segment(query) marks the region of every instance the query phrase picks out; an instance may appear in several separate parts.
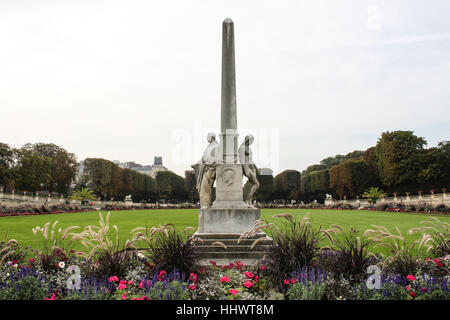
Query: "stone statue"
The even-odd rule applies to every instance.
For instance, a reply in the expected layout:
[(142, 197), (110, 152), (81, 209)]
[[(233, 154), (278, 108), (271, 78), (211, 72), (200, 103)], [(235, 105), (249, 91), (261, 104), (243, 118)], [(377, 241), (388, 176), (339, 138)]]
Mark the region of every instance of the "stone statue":
[(329, 194), (326, 194), (326, 199), (330, 199), (331, 201), (332, 197), (330, 194)]
[(220, 150), (219, 145), (216, 140), (216, 137), (214, 133), (208, 133), (207, 140), (209, 144), (204, 152), (202, 159), (196, 164), (192, 166), (194, 170), (196, 178), (196, 186), (199, 193), (200, 200), (200, 204), (201, 208), (211, 207), (212, 203), (212, 196), (213, 186), (216, 176), (216, 168), (219, 164), (220, 157), (219, 150)]
[(245, 201), (247, 205), (252, 206), (252, 202), (254, 194), (258, 190), (260, 186), (257, 177), (257, 172), (262, 173), (256, 166), (253, 161), (252, 154), (250, 147), (251, 144), (253, 144), (254, 139), (253, 135), (250, 134), (245, 137), (244, 141), (239, 148), (238, 152), (239, 154), (239, 160), (243, 167), (243, 174), (247, 177), (250, 184), (250, 189), (246, 197)]

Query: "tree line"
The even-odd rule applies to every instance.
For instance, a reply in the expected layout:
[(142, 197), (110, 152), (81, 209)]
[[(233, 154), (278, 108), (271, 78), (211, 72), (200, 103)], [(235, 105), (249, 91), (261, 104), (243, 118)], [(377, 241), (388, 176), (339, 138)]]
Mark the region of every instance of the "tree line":
[[(286, 170), (276, 175), (258, 175), (260, 188), (255, 195), (256, 201), (265, 202), (279, 200), (300, 200), (307, 202), (314, 200), (322, 201), (327, 193), (336, 198), (356, 198), (370, 187), (379, 187), (389, 193), (403, 194), (407, 192), (415, 194), (421, 191), (427, 194), (431, 190), (438, 192), (450, 186), (450, 141), (440, 142), (437, 147), (425, 148), (427, 143), (425, 139), (414, 135), (412, 131), (383, 132), (375, 145), (363, 151), (357, 150), (344, 155), (325, 158), (318, 164), (313, 164), (301, 172), (296, 170)], [(19, 149), (11, 148), (8, 144), (0, 143), (0, 186), (30, 192), (45, 190), (68, 195), (73, 188), (86, 187), (90, 188), (96, 196), (104, 200), (123, 200), (125, 196), (132, 195), (133, 201), (158, 201), (162, 199), (173, 202), (184, 201), (197, 202), (199, 197), (196, 188), (196, 180), (193, 170), (186, 170), (184, 178), (170, 171), (159, 171), (154, 178), (130, 169), (125, 169), (108, 160), (96, 158), (88, 158), (83, 161), (83, 171), (79, 171), (75, 155), (56, 145), (43, 143), (27, 144)], [(246, 183), (244, 187), (244, 193), (248, 192), (250, 184)]]

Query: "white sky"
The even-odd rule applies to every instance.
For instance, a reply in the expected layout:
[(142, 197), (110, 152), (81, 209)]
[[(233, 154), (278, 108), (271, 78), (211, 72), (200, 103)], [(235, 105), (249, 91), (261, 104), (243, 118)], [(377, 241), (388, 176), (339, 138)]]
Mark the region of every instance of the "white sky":
[[(220, 1), (133, 1), (78, 1), (0, 0), (0, 141), (18, 147), (28, 142), (52, 142), (76, 154), (79, 160), (92, 157), (151, 164), (155, 155), (163, 156), (164, 165), (180, 175), (200, 158), (206, 145), (206, 131), (220, 131), (221, 23), (228, 16), (235, 21), (238, 129), (242, 139), (247, 132), (276, 133), (275, 143), (269, 153), (275, 157), (275, 174), (285, 169), (302, 170), (326, 157), (374, 146), (382, 131), (411, 130), (428, 140), (428, 147), (450, 138), (450, 2), (445, 0), (333, 1), (232, 0)], [(258, 154), (265, 150), (253, 150), (258, 165)]]

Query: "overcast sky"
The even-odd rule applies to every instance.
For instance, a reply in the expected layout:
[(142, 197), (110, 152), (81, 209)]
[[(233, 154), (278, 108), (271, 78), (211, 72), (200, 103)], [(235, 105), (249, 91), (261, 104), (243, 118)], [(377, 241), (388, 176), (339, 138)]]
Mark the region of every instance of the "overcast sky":
[[(276, 173), (286, 169), (302, 170), (326, 157), (374, 147), (381, 133), (388, 130), (412, 130), (427, 140), (429, 148), (450, 137), (450, 0), (331, 1), (235, 0), (217, 1), (135, 1), (93, 0), (79, 1), (0, 0), (0, 141), (18, 148), (29, 141), (54, 143), (77, 155), (78, 160), (91, 157), (151, 164), (155, 155), (163, 156), (164, 165), (180, 175), (200, 158), (206, 145), (206, 133), (212, 131), (218, 134), (220, 129), (221, 25), (226, 16), (234, 20), (235, 28), (238, 126), (241, 141), (248, 132), (255, 132), (254, 160), (265, 151)], [(255, 145), (268, 135), (271, 141), (267, 148)]]

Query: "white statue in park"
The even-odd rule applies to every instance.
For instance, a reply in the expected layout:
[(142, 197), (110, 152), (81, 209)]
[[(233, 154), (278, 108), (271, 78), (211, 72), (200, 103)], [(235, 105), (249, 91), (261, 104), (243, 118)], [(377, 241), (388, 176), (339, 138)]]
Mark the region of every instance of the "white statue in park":
[(125, 201), (132, 201), (132, 196), (131, 195), (127, 195), (125, 198)]
[(250, 189), (246, 197), (245, 202), (251, 207), (254, 194), (259, 189), (260, 185), (257, 179), (257, 172), (261, 174), (261, 172), (256, 166), (253, 161), (252, 151), (250, 146), (254, 141), (254, 136), (250, 134), (245, 137), (244, 141), (239, 148), (238, 152), (239, 154), (239, 160), (243, 167), (243, 174), (247, 177), (250, 184)]
[(196, 178), (196, 186), (199, 193), (200, 200), (200, 204), (201, 208), (211, 207), (212, 203), (212, 194), (214, 182), (216, 178), (216, 168), (219, 164), (220, 156), (220, 150), (219, 145), (216, 140), (216, 135), (213, 133), (208, 133), (207, 138), (209, 144), (204, 152), (203, 156), (200, 161), (196, 164), (192, 166), (194, 170)]
[(332, 198), (333, 197), (329, 194), (326, 194), (326, 199), (327, 199), (331, 200)]

